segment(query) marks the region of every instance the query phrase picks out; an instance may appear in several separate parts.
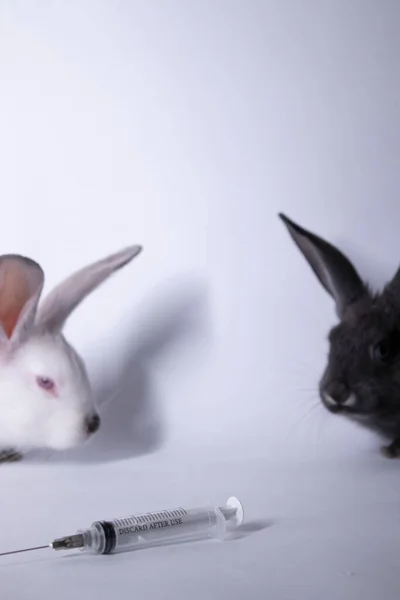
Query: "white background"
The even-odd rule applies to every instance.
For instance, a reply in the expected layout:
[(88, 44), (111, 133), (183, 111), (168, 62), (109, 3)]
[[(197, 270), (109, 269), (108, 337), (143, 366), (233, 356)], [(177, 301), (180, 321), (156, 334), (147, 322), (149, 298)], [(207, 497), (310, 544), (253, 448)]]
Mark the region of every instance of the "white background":
[(317, 383), (325, 362), (327, 330), (335, 323), (334, 307), (276, 217), (278, 210), (342, 247), (374, 286), (382, 286), (399, 263), (399, 185), (400, 7), (390, 0), (289, 1), (183, 0), (25, 2), (3, 0), (0, 4), (0, 252), (28, 254), (46, 269), (46, 290), (79, 267), (130, 243), (144, 244), (144, 254), (89, 298), (69, 321), (66, 333), (85, 359), (100, 401), (105, 403), (102, 429), (88, 446), (77, 452), (32, 457), (26, 463), (0, 467), (0, 551), (49, 541), (98, 519), (181, 505), (221, 504), (233, 493), (243, 500), (248, 524), (240, 539), (222, 544), (202, 543), (110, 557), (62, 557), (48, 553), (0, 559), (1, 596), (16, 599), (131, 596), (148, 599), (193, 598), (399, 598), (398, 560), (400, 541), (400, 465), (380, 458), (377, 438), (325, 413), (318, 404)]

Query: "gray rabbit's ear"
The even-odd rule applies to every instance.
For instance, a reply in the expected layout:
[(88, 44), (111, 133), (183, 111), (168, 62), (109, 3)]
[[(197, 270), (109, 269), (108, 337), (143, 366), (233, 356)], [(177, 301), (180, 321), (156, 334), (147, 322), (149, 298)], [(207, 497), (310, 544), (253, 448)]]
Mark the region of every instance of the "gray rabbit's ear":
[(37, 307), (44, 281), (44, 274), (40, 266), (31, 259), (17, 255), (5, 255), (0, 257), (0, 344), (21, 343), (31, 331), (35, 319)]
[(395, 292), (396, 296), (400, 296), (400, 266), (398, 269), (391, 280), (385, 287), (386, 290), (390, 290), (390, 292)]
[(126, 265), (142, 251), (141, 246), (132, 246), (86, 267), (75, 273), (60, 284), (47, 296), (39, 308), (36, 321), (38, 326), (47, 331), (60, 331), (73, 310), (79, 305), (81, 301), (115, 272)]
[(292, 238), (306, 259), (321, 283), (329, 294), (334, 298), (336, 305), (336, 311), (339, 318), (343, 317), (344, 312), (349, 305), (368, 294), (367, 289), (351, 262), (335, 247), (314, 234), (300, 227), (284, 215), (278, 214), (287, 227)]

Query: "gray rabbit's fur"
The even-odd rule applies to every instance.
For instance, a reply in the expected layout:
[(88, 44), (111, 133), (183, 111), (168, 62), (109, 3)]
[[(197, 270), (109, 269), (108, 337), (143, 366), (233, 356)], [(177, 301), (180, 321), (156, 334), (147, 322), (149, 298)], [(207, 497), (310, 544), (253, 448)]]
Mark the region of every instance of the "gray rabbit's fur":
[(322, 403), (331, 412), (343, 415), (376, 432), (388, 442), (381, 450), (388, 457), (400, 457), (400, 268), (381, 293), (373, 294), (366, 283), (362, 281), (354, 266), (338, 249), (321, 238), (297, 225), (284, 215), (280, 215), (292, 238), (326, 290), (334, 299), (339, 322), (329, 333), (329, 345), (328, 362), (319, 384), (319, 390)]

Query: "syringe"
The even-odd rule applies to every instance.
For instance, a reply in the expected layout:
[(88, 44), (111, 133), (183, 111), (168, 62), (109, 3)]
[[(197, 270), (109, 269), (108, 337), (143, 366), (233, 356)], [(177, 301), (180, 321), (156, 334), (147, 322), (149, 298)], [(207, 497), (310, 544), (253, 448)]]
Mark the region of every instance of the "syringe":
[(230, 497), (224, 506), (218, 507), (205, 507), (189, 509), (179, 508), (148, 513), (105, 521), (95, 521), (89, 528), (80, 530), (75, 534), (56, 539), (48, 545), (2, 553), (0, 556), (47, 548), (51, 548), (55, 550), (65, 550), (76, 549), (94, 554), (106, 554), (146, 548), (159, 545), (191, 541), (209, 538), (216, 538), (223, 540), (228, 532), (233, 530), (242, 524), (244, 520), (244, 511), (241, 503), (236, 497)]

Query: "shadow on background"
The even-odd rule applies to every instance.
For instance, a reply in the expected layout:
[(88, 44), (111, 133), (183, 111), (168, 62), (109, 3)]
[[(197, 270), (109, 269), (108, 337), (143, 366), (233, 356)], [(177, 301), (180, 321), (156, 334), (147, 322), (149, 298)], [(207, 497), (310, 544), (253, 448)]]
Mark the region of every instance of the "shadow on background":
[(131, 327), (131, 333), (124, 347), (115, 348), (115, 352), (123, 356), (121, 368), (114, 369), (113, 373), (107, 372), (107, 353), (104, 359), (105, 364), (98, 364), (92, 380), (93, 391), (97, 399), (102, 420), (102, 425), (98, 433), (86, 444), (82, 447), (62, 452), (32, 452), (25, 458), (31, 462), (82, 463), (96, 463), (121, 460), (150, 453), (159, 449), (166, 436), (162, 400), (157, 392), (154, 382), (154, 369), (173, 353), (178, 365), (181, 358), (183, 345), (185, 352), (185, 361), (201, 340), (205, 340), (208, 330), (206, 292), (205, 287), (197, 282), (193, 282), (189, 284), (170, 286), (160, 292), (140, 320), (140, 325), (136, 319), (136, 326)]
[(274, 525), (275, 521), (271, 519), (259, 519), (244, 523), (235, 530), (229, 534), (228, 534), (227, 538), (231, 541), (241, 539), (250, 535), (264, 530)]

